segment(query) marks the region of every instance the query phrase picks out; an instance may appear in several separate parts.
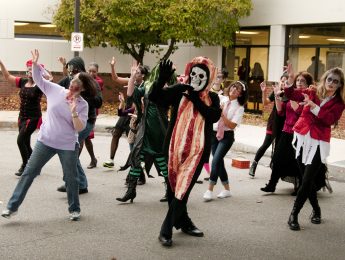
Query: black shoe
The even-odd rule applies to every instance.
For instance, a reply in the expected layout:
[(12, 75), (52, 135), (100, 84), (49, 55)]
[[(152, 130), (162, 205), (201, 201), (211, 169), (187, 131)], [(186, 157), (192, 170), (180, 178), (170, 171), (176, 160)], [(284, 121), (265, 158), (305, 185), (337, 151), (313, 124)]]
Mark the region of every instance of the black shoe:
[(63, 185), (59, 187), (58, 186), (57, 191), (62, 192), (66, 192), (66, 187), (67, 186)]
[(275, 192), (275, 186), (274, 186), (269, 183), (270, 184), (268, 184), (264, 187), (259, 189), (261, 189), (261, 191), (268, 192)]
[(194, 225), (189, 225), (191, 226), (181, 228), (182, 232), (183, 232), (189, 235), (199, 237), (203, 237), (204, 235), (205, 234)]
[[(57, 191), (62, 192), (66, 192), (66, 187), (67, 186), (63, 185), (59, 187), (58, 186)], [(86, 188), (82, 188), (84, 189), (79, 189), (79, 194), (83, 194), (88, 193), (88, 189)]]
[(291, 196), (297, 196), (297, 192), (299, 191), (295, 190), (291, 193)]
[(14, 174), (17, 176), (21, 176), (23, 174), (25, 167), (25, 166), (26, 165), (22, 164), (18, 171)]
[(298, 218), (297, 215), (293, 214), (291, 214), (288, 221), (288, 224), (291, 230), (297, 231), (300, 230), (300, 226), (298, 222)]
[(250, 174), (251, 178), (254, 178), (255, 176), (256, 168), (258, 163), (255, 161), (254, 160), (251, 166), (249, 172), (249, 176)]
[(83, 194), (88, 193), (88, 188), (82, 188), (84, 189), (79, 189), (79, 194)]
[(160, 200), (160, 202), (167, 202), (168, 200), (167, 196), (165, 194)]
[(172, 245), (172, 240), (171, 238), (167, 238), (164, 236), (160, 234), (158, 238), (162, 246), (169, 247), (173, 246)]
[(205, 177), (204, 179), (205, 181), (209, 181), (210, 178), (209, 177)]
[(320, 224), (321, 222), (321, 212), (320, 208), (316, 210), (313, 210), (312, 212), (311, 219), (311, 223), (316, 224)]
[(203, 181), (201, 180), (197, 180), (196, 183), (199, 184), (203, 184)]
[(93, 159), (87, 167), (87, 169), (91, 169), (97, 167), (97, 159), (94, 159), (94, 161)]

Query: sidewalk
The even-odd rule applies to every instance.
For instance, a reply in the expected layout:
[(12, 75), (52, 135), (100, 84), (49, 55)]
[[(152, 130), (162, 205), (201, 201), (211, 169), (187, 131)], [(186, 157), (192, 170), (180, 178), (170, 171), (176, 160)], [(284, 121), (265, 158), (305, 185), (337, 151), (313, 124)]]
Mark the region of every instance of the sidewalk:
[[(232, 148), (232, 150), (245, 153), (255, 154), (258, 149), (261, 145), (264, 139), (265, 133), (265, 127), (261, 127), (249, 125), (242, 125), (235, 131), (235, 142)], [(328, 162), (329, 166), (335, 167), (343, 173), (345, 169), (345, 140), (333, 138), (331, 140), (331, 148), (330, 155), (328, 158)], [(0, 111), (0, 128), (17, 129), (17, 123), (18, 111)], [(106, 132), (105, 127), (109, 127), (114, 126), (118, 118), (117, 116), (112, 116), (105, 114), (100, 114), (97, 119), (95, 129), (96, 132)], [(270, 148), (266, 151), (265, 155), (270, 156), (271, 152)]]

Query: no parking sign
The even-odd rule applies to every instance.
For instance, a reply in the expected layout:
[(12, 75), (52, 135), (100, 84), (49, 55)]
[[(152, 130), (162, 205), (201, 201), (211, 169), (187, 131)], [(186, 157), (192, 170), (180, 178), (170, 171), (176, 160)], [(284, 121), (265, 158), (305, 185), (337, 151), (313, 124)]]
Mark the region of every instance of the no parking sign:
[(75, 32), (74, 31), (71, 35), (71, 51), (83, 51), (83, 33)]

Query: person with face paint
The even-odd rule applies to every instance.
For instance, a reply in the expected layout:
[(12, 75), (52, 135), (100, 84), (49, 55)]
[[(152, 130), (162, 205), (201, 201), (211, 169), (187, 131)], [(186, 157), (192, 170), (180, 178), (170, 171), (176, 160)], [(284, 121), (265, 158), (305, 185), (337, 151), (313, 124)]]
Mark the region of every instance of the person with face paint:
[[(78, 141), (80, 145), (79, 155), (80, 155), (85, 139), (89, 136), (95, 125), (97, 115), (96, 113), (96, 109), (101, 108), (103, 100), (99, 84), (91, 77), (94, 82), (96, 86), (96, 96), (94, 93), (86, 92), (81, 93), (82, 97), (88, 102), (88, 117), (86, 126), (78, 135)], [(84, 62), (82, 58), (78, 57), (73, 57), (66, 65), (69, 75), (58, 82), (59, 85), (68, 88), (70, 85), (70, 83), (78, 73), (86, 72)], [(88, 183), (87, 178), (78, 157), (77, 166), (77, 171), (79, 178), (79, 194), (88, 193)], [(66, 192), (66, 185), (62, 185), (56, 189), (61, 192)]]
[(208, 190), (204, 193), (203, 197), (205, 201), (213, 200), (212, 193), (219, 177), (224, 187), (224, 189), (216, 196), (219, 198), (226, 198), (231, 196), (228, 177), (224, 163), (224, 157), (230, 149), (235, 140), (234, 137), (234, 129), (241, 123), (244, 112), (244, 105), (247, 100), (247, 87), (243, 81), (236, 81), (230, 85), (230, 90), (228, 96), (229, 100), (222, 104), (222, 112), (220, 120), (216, 123), (213, 126), (211, 151), (213, 156)]
[(2, 217), (8, 218), (17, 213), (19, 207), (22, 203), (29, 189), (35, 178), (40, 174), (43, 167), (56, 153), (59, 157), (63, 171), (63, 179), (66, 181), (69, 216), (70, 220), (79, 220), (80, 216), (80, 206), (79, 202), (77, 166), (79, 148), (78, 139), (78, 133), (85, 128), (88, 114), (88, 103), (81, 97), (81, 93), (86, 92), (88, 96), (96, 94), (96, 86), (94, 80), (86, 73), (82, 72), (78, 74), (71, 80), (69, 89), (63, 88), (57, 84), (44, 79), (44, 70), (42, 66), (38, 64), (39, 52), (37, 49), (32, 52), (32, 75), (34, 81), (47, 98), (47, 112), (39, 131), (37, 141), (30, 158), (18, 183), (7, 205), (6, 209), (2, 211)]
[[(19, 94), (20, 98), (20, 110), (18, 118), (18, 125), (19, 133), (17, 138), (17, 142), (18, 146), (22, 159), (22, 164), (19, 169), (14, 175), (21, 176), (28, 161), (32, 153), (31, 142), (31, 136), (35, 130), (39, 127), (41, 120), (42, 115), (40, 102), (43, 94), (39, 87), (37, 86), (32, 77), (32, 60), (28, 60), (26, 63), (27, 71), (26, 73), (27, 77), (16, 77), (10, 74), (0, 59), (0, 67), (3, 75), (6, 80), (12, 85), (20, 88)], [(46, 71), (44, 75), (48, 79), (53, 77)], [(41, 64), (42, 68), (44, 66)]]
[(165, 140), (165, 152), (168, 158), (168, 199), (169, 209), (161, 227), (158, 239), (162, 245), (168, 247), (172, 245), (172, 233), (173, 227), (180, 229), (185, 233), (192, 236), (202, 237), (204, 233), (196, 227), (188, 215), (187, 208), (187, 204), (190, 193), (200, 174), (204, 163), (208, 161), (210, 155), (212, 130), (213, 123), (217, 122), (221, 116), (221, 112), (218, 95), (210, 91), (211, 87), (216, 75), (216, 70), (212, 61), (205, 57), (196, 57), (186, 65), (185, 71), (186, 79), (186, 84), (178, 84), (164, 87), (174, 73), (172, 62), (168, 60), (161, 61), (159, 67), (159, 77), (154, 83), (151, 92), (149, 96), (150, 100), (160, 105), (171, 106), (171, 116), (168, 131)]
[(317, 179), (319, 174), (326, 168), (325, 163), (330, 151), (331, 126), (336, 124), (342, 114), (345, 107), (344, 73), (341, 68), (332, 68), (324, 73), (316, 90), (312, 88), (305, 89), (301, 92), (296, 90), (292, 87), (294, 75), (291, 64), (288, 64), (287, 70), (289, 75), (288, 83), (285, 89), (285, 93), (288, 98), (304, 105), (302, 113), (293, 128), (294, 134), (294, 142), (296, 150), (296, 157), (301, 167), (303, 177), (301, 186), (298, 191), (296, 199), (294, 203), (293, 208), (288, 220), (288, 225), (291, 230), (300, 230), (300, 226), (298, 222), (298, 215), (308, 198), (313, 209), (311, 216), (311, 223), (316, 224), (321, 224), (321, 211), (317, 197)]
[[(280, 178), (285, 181), (290, 182), (294, 184), (294, 190), (291, 195), (296, 195), (299, 186), (302, 178), (297, 162), (294, 157), (294, 149), (292, 145), (293, 135), (293, 127), (302, 112), (303, 106), (294, 101), (290, 100), (287, 102), (283, 102), (281, 96), (281, 90), (279, 86), (274, 87), (275, 99), (275, 103), (278, 115), (285, 116), (285, 120), (282, 132), (273, 154), (271, 166), (272, 170), (270, 179), (267, 185), (261, 188), (262, 191), (267, 192), (275, 192), (276, 186)], [(295, 76), (293, 83), (296, 92), (300, 92), (307, 88), (313, 84), (313, 77), (307, 72), (300, 72)]]

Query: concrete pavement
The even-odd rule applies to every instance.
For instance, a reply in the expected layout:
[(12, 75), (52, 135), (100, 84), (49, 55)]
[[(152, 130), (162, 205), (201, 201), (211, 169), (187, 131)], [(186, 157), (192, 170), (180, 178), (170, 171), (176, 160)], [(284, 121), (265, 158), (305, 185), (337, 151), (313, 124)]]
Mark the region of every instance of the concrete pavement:
[[(16, 216), (8, 220), (0, 217), (0, 259), (88, 259), (92, 260), (105, 259), (154, 259), (187, 259), (256, 259), (301, 259), (305, 260), (332, 259), (344, 259), (344, 234), (345, 182), (331, 181), (334, 193), (319, 192), (320, 204), (322, 209), (323, 223), (319, 225), (311, 224), (309, 218), (311, 208), (308, 202), (301, 212), (299, 219), (302, 228), (300, 232), (290, 231), (287, 225), (287, 219), (293, 205), (294, 197), (290, 196), (293, 186), (285, 182), (279, 182), (275, 194), (266, 194), (260, 191), (269, 178), (270, 170), (267, 166), (270, 157), (263, 157), (258, 167), (255, 180), (248, 177), (248, 171), (231, 167), (231, 158), (243, 155), (252, 160), (254, 154), (231, 151), (225, 159), (225, 164), (230, 178), (232, 197), (225, 199), (215, 199), (208, 203), (203, 202), (202, 195), (207, 188), (207, 183), (196, 185), (191, 194), (189, 202), (189, 214), (197, 226), (204, 231), (205, 237), (201, 238), (188, 236), (174, 229), (173, 247), (168, 249), (161, 246), (157, 239), (160, 226), (167, 211), (167, 204), (158, 202), (164, 191), (162, 181), (153, 170), (154, 179), (148, 179), (146, 185), (137, 187), (137, 196), (133, 204), (122, 204), (114, 199), (124, 194), (125, 190), (124, 183), (126, 172), (117, 172), (115, 170), (126, 161), (129, 149), (126, 137), (121, 138), (115, 159), (116, 169), (101, 168), (101, 163), (108, 158), (111, 138), (111, 134), (98, 132), (93, 142), (96, 156), (98, 160), (98, 168), (86, 169), (90, 159), (86, 151), (81, 154), (81, 161), (89, 181), (89, 193), (80, 196), (82, 214), (80, 222), (70, 222), (68, 218), (66, 194), (57, 192), (56, 188), (62, 184), (62, 172), (58, 157), (54, 157), (43, 169), (40, 176), (35, 180)], [(4, 208), (18, 180), (13, 173), (20, 165), (20, 156), (16, 143), (17, 131), (0, 129), (0, 141), (2, 149), (0, 151), (0, 211)], [(215, 196), (222, 189), (219, 183), (215, 188)], [(32, 138), (32, 143), (36, 141), (37, 131)], [(202, 172), (202, 179), (207, 173)]]

